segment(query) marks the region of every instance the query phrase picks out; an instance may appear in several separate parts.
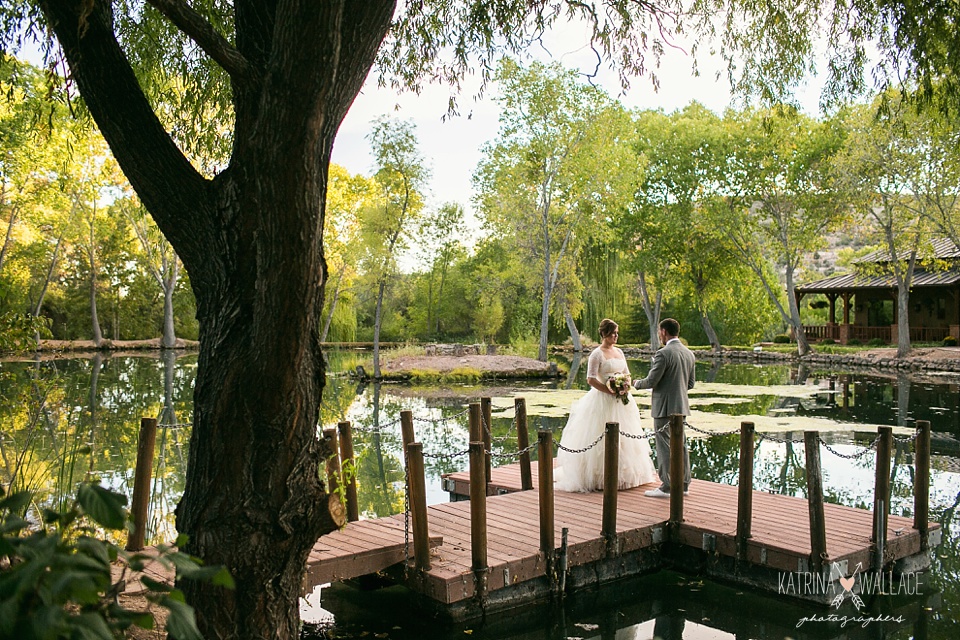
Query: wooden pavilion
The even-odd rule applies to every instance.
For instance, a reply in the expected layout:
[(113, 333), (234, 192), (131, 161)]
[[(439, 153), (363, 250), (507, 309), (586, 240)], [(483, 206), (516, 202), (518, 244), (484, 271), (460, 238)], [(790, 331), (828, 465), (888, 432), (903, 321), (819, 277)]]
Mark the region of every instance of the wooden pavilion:
[[(824, 294), (829, 305), (828, 322), (823, 325), (803, 325), (805, 335), (809, 341), (832, 339), (843, 345), (854, 339), (863, 342), (879, 338), (889, 343), (896, 343), (898, 330), (897, 289), (896, 280), (892, 273), (872, 275), (856, 272), (851, 274), (837, 275), (796, 287), (798, 305), (805, 295)], [(960, 340), (960, 249), (950, 240), (942, 239), (934, 242), (935, 258), (948, 265), (946, 269), (935, 270), (919, 267), (915, 269), (911, 285), (909, 318), (911, 342), (928, 342), (941, 341), (948, 335)], [(889, 257), (880, 252), (875, 252), (860, 259), (857, 264), (881, 265), (890, 261)], [(837, 300), (843, 304), (841, 322), (837, 322)]]

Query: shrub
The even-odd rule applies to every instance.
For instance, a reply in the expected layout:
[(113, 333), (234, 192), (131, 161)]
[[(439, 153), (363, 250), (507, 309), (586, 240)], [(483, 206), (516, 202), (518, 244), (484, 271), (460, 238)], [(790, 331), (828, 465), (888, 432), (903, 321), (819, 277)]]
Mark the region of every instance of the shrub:
[(787, 334), (778, 334), (773, 337), (773, 342), (779, 344), (786, 344), (791, 342), (791, 337)]
[(825, 338), (820, 341), (819, 345), (834, 345), (838, 343), (833, 339), (831, 338)]
[[(134, 625), (147, 629), (153, 628), (154, 620), (150, 612), (129, 610), (120, 605), (117, 598), (125, 583), (138, 577), (148, 589), (147, 598), (168, 610), (167, 629), (171, 635), (184, 640), (203, 640), (196, 626), (193, 608), (185, 603), (183, 593), (169, 585), (151, 579), (143, 573), (149, 563), (158, 562), (169, 569), (175, 566), (178, 577), (208, 580), (231, 589), (234, 583), (226, 570), (218, 567), (203, 568), (190, 556), (163, 545), (157, 546), (157, 555), (126, 552), (114, 544), (95, 537), (97, 525), (108, 530), (122, 530), (127, 522), (126, 497), (95, 484), (84, 483), (79, 486), (75, 502), (65, 513), (42, 509), (42, 526), (32, 527), (23, 516), (35, 499), (30, 492), (18, 492), (0, 500), (0, 560), (6, 565), (0, 578), (0, 638), (122, 638), (125, 630)], [(124, 560), (125, 568), (115, 583), (110, 568), (118, 558)]]
[(881, 338), (874, 338), (868, 341), (867, 346), (874, 347), (883, 347), (889, 345), (888, 341)]
[(862, 346), (863, 342), (858, 339), (854, 338), (847, 341), (847, 346)]
[(946, 347), (954, 346), (958, 346), (958, 339), (953, 336), (946, 336), (942, 342), (942, 346), (948, 346)]

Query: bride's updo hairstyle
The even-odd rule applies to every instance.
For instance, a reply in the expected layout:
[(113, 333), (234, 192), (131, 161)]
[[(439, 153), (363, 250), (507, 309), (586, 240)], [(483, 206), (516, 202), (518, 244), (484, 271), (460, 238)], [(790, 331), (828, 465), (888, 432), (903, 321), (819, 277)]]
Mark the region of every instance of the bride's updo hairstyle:
[(602, 339), (610, 335), (614, 332), (618, 330), (618, 324), (610, 319), (606, 318), (600, 321), (599, 328), (599, 333)]

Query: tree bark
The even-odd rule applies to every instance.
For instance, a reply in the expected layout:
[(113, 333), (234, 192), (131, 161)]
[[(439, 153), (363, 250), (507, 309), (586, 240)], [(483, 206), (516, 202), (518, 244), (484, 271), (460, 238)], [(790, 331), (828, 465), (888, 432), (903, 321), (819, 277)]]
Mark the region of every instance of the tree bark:
[(339, 272), (335, 289), (330, 305), (330, 309), (324, 323), (324, 326), (320, 338), (320, 342), (326, 342), (329, 330), (331, 326), (335, 311), (341, 291), (342, 282), (345, 269), (342, 268)]
[[(0, 272), (1, 274), (4, 265), (8, 249), (8, 248), (12, 243), (12, 232), (16, 222), (17, 216), (17, 208), (11, 208), (10, 216), (2, 248), (0, 248)], [(0, 198), (0, 204), (2, 204), (2, 198)]]
[(235, 4), (236, 48), (222, 58), (231, 79), (236, 110), (231, 162), (215, 179), (205, 180), (178, 149), (153, 112), (113, 32), (111, 3), (80, 0), (39, 0), (63, 49), (74, 81), (127, 178), (185, 264), (196, 296), (201, 348), (194, 392), (194, 417), (184, 494), (177, 508), (177, 529), (190, 538), (184, 550), (212, 565), (225, 564), (237, 583), (234, 591), (197, 581), (182, 582), (204, 638), (297, 638), (300, 630), (298, 605), (307, 557), (320, 535), (345, 522), (338, 497), (326, 494), (321, 472), (323, 459), (334, 452), (324, 450), (316, 434), (324, 372), (318, 329), (326, 277), (322, 240), (328, 164), (336, 131), (365, 78), (392, 17), (395, 2), (372, 0)]
[(786, 270), (785, 278), (789, 310), (789, 323), (795, 333), (799, 355), (804, 356), (810, 353), (811, 349), (805, 335), (800, 317), (798, 301), (797, 302), (793, 265), (788, 264)]
[(656, 351), (660, 348), (658, 328), (662, 296), (662, 291), (658, 290), (655, 297), (655, 301), (651, 302), (649, 286), (646, 281), (646, 275), (642, 270), (638, 275), (642, 306), (648, 321), (650, 337), (650, 347), (652, 351)]
[(566, 324), (572, 340), (575, 353), (582, 352), (583, 349), (580, 334), (577, 328), (571, 313), (570, 313), (569, 308), (565, 308), (564, 311)]
[(722, 348), (718, 337), (706, 312), (697, 307), (696, 312), (700, 319), (702, 329), (707, 337), (715, 353), (720, 353)]
[(177, 284), (179, 273), (179, 268), (176, 254), (174, 253), (170, 262), (167, 266), (168, 271), (163, 281), (164, 302), (163, 315), (163, 330), (161, 342), (161, 346), (166, 349), (171, 349), (176, 347), (176, 336), (174, 320), (174, 313), (173, 296)]
[(374, 369), (373, 376), (375, 380), (380, 380), (381, 376), (380, 365), (380, 334), (382, 319), (382, 305), (385, 288), (385, 280), (382, 276), (378, 284), (378, 290), (375, 315), (375, 321), (373, 345), (373, 363)]
[(103, 336), (98, 317), (97, 300), (97, 277), (95, 247), (94, 219), (91, 217), (90, 228), (88, 254), (90, 265), (90, 284), (89, 297), (91, 317), (91, 321), (92, 339), (96, 347), (100, 347), (103, 341)]

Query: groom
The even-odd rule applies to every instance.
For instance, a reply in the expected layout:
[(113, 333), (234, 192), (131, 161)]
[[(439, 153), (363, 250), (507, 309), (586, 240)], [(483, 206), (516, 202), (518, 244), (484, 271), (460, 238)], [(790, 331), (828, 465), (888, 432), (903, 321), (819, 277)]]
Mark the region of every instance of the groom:
[[(659, 475), (662, 483), (659, 488), (647, 491), (645, 495), (653, 497), (669, 497), (671, 480), (669, 417), (674, 414), (689, 415), (688, 390), (695, 386), (695, 355), (678, 340), (680, 325), (676, 320), (669, 318), (659, 322), (658, 333), (660, 341), (664, 346), (655, 353), (648, 377), (633, 382), (636, 389), (652, 389), (651, 413), (655, 430), (655, 438)], [(684, 494), (688, 493), (691, 480), (689, 453), (684, 434), (682, 446), (684, 463), (683, 476)]]

